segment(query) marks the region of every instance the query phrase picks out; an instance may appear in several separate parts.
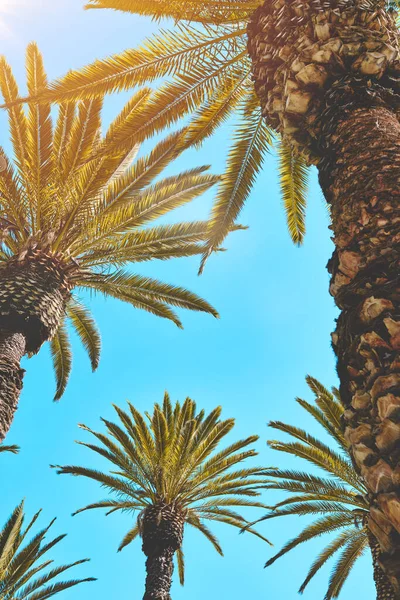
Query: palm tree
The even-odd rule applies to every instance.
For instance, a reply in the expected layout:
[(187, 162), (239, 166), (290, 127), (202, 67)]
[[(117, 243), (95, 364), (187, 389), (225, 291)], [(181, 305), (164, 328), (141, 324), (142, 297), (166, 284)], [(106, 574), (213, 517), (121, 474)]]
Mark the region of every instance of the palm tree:
[[(268, 470), (269, 479), (268, 489), (288, 492), (285, 498), (276, 504), (261, 521), (292, 515), (303, 516), (307, 515), (313, 518), (306, 528), (284, 545), (282, 549), (268, 561), (266, 566), (272, 565), (277, 559), (306, 542), (327, 534), (335, 533), (335, 537), (329, 541), (312, 564), (299, 590), (300, 594), (329, 559), (339, 554), (338, 560), (332, 570), (325, 600), (330, 600), (338, 597), (355, 563), (369, 546), (372, 554), (374, 579), (377, 593), (377, 600), (397, 598), (393, 588), (381, 567), (381, 553), (378, 542), (368, 525), (374, 518), (370, 508), (370, 500), (365, 483), (353, 466), (348, 451), (348, 444), (342, 432), (341, 421), (344, 411), (337, 389), (333, 389), (331, 393), (314, 378), (307, 377), (307, 382), (315, 397), (315, 404), (299, 398), (295, 401), (319, 423), (338, 449), (334, 448), (300, 428), (276, 421), (269, 424), (273, 429), (290, 436), (289, 441), (270, 440), (268, 444), (273, 449), (304, 460), (313, 467), (312, 471), (287, 470), (283, 468)], [(326, 477), (315, 474), (315, 467), (323, 471)]]
[[(195, 401), (187, 398), (182, 405), (178, 402), (173, 406), (167, 393), (162, 405), (155, 404), (153, 414), (146, 413), (147, 421), (131, 403), (127, 412), (114, 405), (120, 424), (103, 420), (107, 433), (98, 433), (81, 424), (81, 428), (92, 434), (102, 444), (80, 443), (108, 460), (113, 467), (110, 472), (75, 466), (59, 467), (59, 472), (92, 479), (110, 491), (114, 498), (90, 504), (76, 512), (97, 508), (109, 509), (108, 514), (118, 511), (133, 512), (137, 515), (119, 546), (120, 551), (140, 535), (142, 539), (142, 549), (147, 558), (146, 564), (147, 574), (144, 600), (170, 600), (174, 555), (177, 554), (180, 583), (184, 584), (184, 561), (182, 547), (185, 524), (190, 525), (201, 532), (222, 556), (222, 550), (218, 540), (206, 525), (206, 521), (217, 521), (242, 529), (247, 523), (246, 519), (233, 509), (237, 507), (264, 507), (262, 503), (251, 499), (258, 496), (265, 483), (262, 469), (255, 467), (240, 467), (243, 462), (257, 455), (254, 449), (247, 448), (258, 439), (256, 435), (236, 442), (216, 452), (221, 441), (234, 427), (234, 419), (220, 420), (221, 407), (217, 407), (206, 416), (204, 410), (197, 413)], [(266, 541), (262, 536), (250, 527), (251, 532)]]
[(72, 97), (92, 98), (101, 93), (119, 90), (161, 77), (173, 76), (173, 80), (164, 82), (147, 107), (145, 124), (152, 132), (189, 112), (195, 112), (189, 131), (192, 144), (200, 143), (235, 110), (240, 120), (229, 155), (228, 170), (221, 183), (211, 218), (205, 258), (221, 243), (246, 200), (270, 143), (272, 130), (282, 138), (281, 180), (286, 192), (290, 227), (294, 240), (300, 241), (303, 234), (305, 163), (317, 165), (321, 187), (330, 206), (336, 251), (328, 266), (332, 277), (330, 290), (341, 312), (332, 341), (337, 355), (341, 397), (346, 408), (344, 419), (353, 459), (374, 497), (374, 507), (381, 526), (375, 533), (385, 554), (384, 565), (400, 595), (400, 494), (399, 490), (400, 398), (399, 351), (400, 347), (399, 296), (400, 234), (399, 230), (400, 128), (399, 115), (400, 69), (399, 36), (393, 4), (380, 0), (187, 0), (89, 0), (88, 8), (112, 8), (162, 19), (167, 16), (177, 22), (177, 28), (154, 36), (139, 48), (95, 63), (56, 82), (49, 96), (64, 100)]
[(0, 600), (45, 600), (61, 592), (84, 582), (94, 581), (94, 578), (76, 579), (58, 582), (57, 578), (68, 570), (88, 561), (87, 559), (76, 561), (75, 563), (58, 566), (54, 566), (46, 571), (47, 567), (52, 564), (54, 560), (42, 559), (46, 554), (66, 536), (61, 535), (47, 542), (46, 536), (54, 521), (40, 531), (28, 543), (25, 539), (38, 518), (41, 512), (36, 513), (29, 523), (24, 529), (24, 508), (22, 502), (14, 511), (0, 533)]
[[(11, 424), (22, 386), (23, 371), (20, 366), (21, 357), (38, 352), (45, 341), (49, 340), (58, 381), (56, 399), (64, 392), (71, 366), (71, 352), (66, 323), (68, 318), (88, 352), (93, 369), (98, 366), (100, 338), (91, 314), (73, 293), (77, 289), (88, 290), (118, 299), (182, 325), (172, 306), (218, 314), (208, 303), (186, 289), (134, 274), (123, 268), (132, 263), (200, 254), (203, 250), (206, 227), (205, 221), (148, 227), (154, 220), (197, 197), (210, 188), (219, 178), (205, 173), (206, 167), (197, 168), (153, 182), (179, 153), (178, 147), (185, 135), (184, 131), (175, 133), (157, 143), (149, 154), (135, 160), (139, 146), (125, 143), (125, 133), (140, 126), (143, 111), (152, 92), (142, 88), (127, 104), (103, 137), (100, 133), (102, 98), (59, 106), (57, 121), (53, 132), (50, 104), (31, 104), (26, 114), (21, 106), (12, 106), (8, 112), (14, 155), (14, 166), (0, 148), (3, 170), (0, 174), (0, 280), (0, 440), (4, 438)], [(42, 57), (34, 43), (27, 50), (27, 83), (30, 94), (48, 85)], [(18, 97), (17, 83), (5, 59), (0, 59), (0, 88), (6, 101), (11, 102)]]

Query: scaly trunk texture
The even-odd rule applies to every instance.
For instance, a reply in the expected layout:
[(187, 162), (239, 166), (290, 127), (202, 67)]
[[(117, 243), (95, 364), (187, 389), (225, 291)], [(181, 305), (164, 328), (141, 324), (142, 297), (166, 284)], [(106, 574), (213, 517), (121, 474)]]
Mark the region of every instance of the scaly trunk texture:
[(354, 462), (370, 490), (371, 514), (369, 525), (381, 548), (379, 562), (394, 588), (395, 598), (400, 599), (400, 209), (400, 63), (399, 40), (395, 12), (386, 10), (384, 0), (269, 0), (256, 11), (248, 29), (248, 48), (252, 60), (255, 86), (266, 119), (299, 154), (318, 166), (321, 187), (330, 206), (336, 251), (328, 266), (332, 277), (330, 289), (341, 312), (332, 341), (338, 360), (341, 396), (346, 408), (344, 426)]
[(22, 381), (24, 372), (20, 367), (20, 362), (26, 350), (26, 341), (24, 335), (20, 333), (11, 332), (0, 327), (0, 442), (3, 441), (11, 425), (18, 403), (20, 392), (22, 388)]
[(384, 106), (354, 108), (349, 105), (340, 112), (335, 104), (335, 126), (331, 120), (325, 139), (326, 154), (319, 164), (321, 186), (332, 209), (332, 225), (336, 250), (329, 264), (332, 280), (330, 290), (341, 311), (336, 330), (332, 337), (334, 348), (338, 357), (338, 374), (341, 382), (340, 393), (345, 406), (345, 435), (350, 445), (353, 458), (371, 493), (371, 513), (370, 528), (378, 539), (383, 552), (380, 559), (400, 598), (400, 463), (400, 354), (400, 221), (398, 184), (400, 180), (400, 124), (393, 112)]
[(377, 596), (376, 595), (377, 600), (396, 600), (396, 596), (394, 590), (387, 577), (380, 566), (380, 559), (381, 551), (379, 543), (370, 531), (368, 535), (370, 549), (371, 551), (373, 566), (373, 576), (375, 584)]
[(181, 547), (183, 538), (184, 518), (178, 507), (161, 502), (146, 509), (143, 515), (142, 524), (142, 549), (147, 557), (146, 566), (147, 575), (145, 593), (143, 600), (171, 600), (170, 591), (174, 566), (173, 562), (175, 552)]
[(60, 256), (53, 255), (39, 249), (28, 249), (18, 256), (0, 264), (0, 441), (4, 439), (11, 425), (22, 387), (23, 371), (20, 367), (20, 360), (26, 354), (37, 353), (44, 342), (53, 337), (63, 317), (72, 286), (70, 282), (70, 274), (78, 268), (73, 264), (66, 265)]

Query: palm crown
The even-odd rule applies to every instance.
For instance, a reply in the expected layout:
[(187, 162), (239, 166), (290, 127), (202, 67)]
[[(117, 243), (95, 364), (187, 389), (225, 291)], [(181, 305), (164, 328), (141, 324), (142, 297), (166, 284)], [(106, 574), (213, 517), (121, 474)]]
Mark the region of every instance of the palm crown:
[(66, 536), (59, 536), (49, 541), (45, 539), (54, 521), (35, 535), (31, 540), (27, 542), (27, 536), (38, 519), (40, 512), (35, 515), (25, 528), (23, 504), (20, 504), (14, 511), (0, 533), (0, 600), (44, 600), (72, 587), (84, 582), (93, 581), (93, 578), (75, 579), (64, 581), (57, 581), (58, 577), (67, 571), (87, 561), (87, 559), (78, 561), (74, 563), (54, 567), (46, 571), (53, 561), (43, 557)]
[(282, 549), (267, 562), (267, 566), (273, 564), (276, 560), (301, 544), (325, 534), (337, 534), (323, 549), (312, 564), (299, 591), (302, 592), (327, 561), (339, 553), (339, 557), (332, 571), (325, 600), (338, 597), (349, 575), (354, 564), (370, 544), (374, 560), (374, 576), (378, 590), (385, 593), (378, 598), (394, 598), (391, 586), (379, 566), (379, 544), (369, 531), (368, 524), (370, 516), (367, 489), (362, 479), (355, 470), (349, 458), (347, 443), (342, 432), (341, 420), (344, 410), (336, 389), (331, 393), (314, 378), (308, 377), (307, 382), (315, 397), (315, 405), (299, 398), (297, 403), (319, 423), (337, 447), (339, 451), (333, 449), (319, 439), (312, 436), (302, 429), (280, 422), (271, 422), (270, 427), (291, 437), (287, 442), (272, 440), (267, 443), (273, 449), (305, 460), (312, 466), (321, 470), (329, 477), (322, 477), (313, 472), (278, 469), (270, 470), (268, 474), (270, 478), (268, 489), (284, 491), (288, 493), (284, 499), (271, 508), (270, 512), (262, 520), (293, 515), (304, 516), (308, 515), (313, 517), (313, 521), (300, 533), (284, 545)]
[[(148, 0), (93, 0), (87, 4), (87, 8), (109, 8), (152, 17), (156, 19), (171, 18), (179, 24), (173, 31), (163, 31), (147, 40), (143, 46), (103, 60), (99, 60), (77, 72), (71, 72), (62, 80), (52, 85), (51, 97), (60, 100), (71, 98), (92, 98), (99, 94), (122, 90), (147, 81), (173, 76), (173, 80), (161, 85), (148, 105), (146, 112), (146, 122), (151, 133), (177, 120), (189, 112), (194, 114), (189, 127), (188, 143), (199, 145), (231, 116), (235, 115), (236, 122), (226, 172), (220, 185), (209, 226), (206, 256), (218, 247), (235, 221), (249, 194), (274, 139), (272, 130), (265, 123), (255, 91), (251, 73), (251, 60), (247, 50), (247, 24), (262, 0), (229, 0), (225, 2), (210, 0), (175, 2)], [(307, 167), (303, 158), (295, 155), (288, 144), (279, 144), (281, 186), (291, 238), (298, 244), (302, 241), (305, 230), (305, 211), (307, 180)]]
[[(77, 466), (62, 466), (58, 472), (87, 477), (99, 483), (114, 495), (116, 499), (107, 499), (82, 508), (78, 512), (96, 508), (109, 509), (109, 513), (117, 511), (137, 511), (137, 517), (133, 526), (126, 534), (120, 545), (120, 550), (143, 533), (144, 524), (157, 513), (157, 522), (173, 520), (178, 531), (179, 542), (177, 548), (180, 579), (183, 584), (183, 554), (181, 546), (184, 524), (190, 525), (204, 534), (221, 556), (223, 551), (217, 539), (204, 521), (217, 521), (242, 529), (248, 522), (236, 509), (240, 507), (264, 507), (262, 503), (251, 499), (258, 496), (265, 483), (264, 470), (256, 467), (238, 468), (244, 461), (258, 454), (248, 447), (258, 439), (256, 435), (236, 442), (217, 452), (217, 448), (222, 440), (234, 427), (234, 419), (220, 420), (221, 408), (216, 408), (207, 416), (203, 411), (197, 412), (195, 402), (188, 398), (182, 405), (178, 401), (173, 407), (166, 393), (162, 405), (156, 404), (152, 415), (146, 413), (147, 421), (131, 403), (127, 412), (115, 406), (120, 424), (103, 420), (107, 430), (106, 434), (96, 432), (82, 425), (83, 429), (91, 433), (102, 444), (80, 443), (105, 458), (114, 466), (110, 473)], [(250, 527), (251, 532), (266, 541), (261, 534)]]
[[(100, 340), (94, 322), (87, 310), (71, 293), (76, 288), (98, 292), (124, 301), (182, 326), (172, 306), (218, 314), (209, 304), (185, 289), (133, 274), (123, 268), (130, 263), (194, 255), (203, 252), (206, 227), (205, 221), (147, 227), (156, 219), (195, 198), (210, 188), (219, 178), (205, 173), (205, 166), (152, 182), (179, 153), (179, 145), (185, 137), (185, 131), (175, 133), (156, 144), (148, 155), (137, 159), (138, 143), (145, 138), (141, 133), (131, 142), (143, 121), (143, 112), (152, 93), (148, 88), (136, 93), (111, 124), (105, 135), (101, 134), (102, 98), (61, 104), (53, 132), (50, 104), (30, 104), (27, 115), (19, 104), (9, 107), (8, 112), (14, 155), (14, 164), (1, 152), (3, 170), (0, 174), (1, 230), (0, 267), (4, 284), (0, 297), (0, 314), (27, 313), (41, 322), (41, 333), (28, 343), (28, 351), (36, 352), (44, 340), (52, 338), (51, 347), (58, 379), (56, 399), (62, 396), (71, 367), (71, 353), (65, 321), (68, 317), (89, 353), (93, 369), (98, 363)], [(27, 76), (28, 92), (33, 95), (48, 85), (42, 57), (34, 43), (27, 50)], [(0, 60), (0, 88), (6, 102), (12, 103), (19, 95), (15, 79), (5, 59)], [(54, 280), (55, 292), (50, 296), (35, 280), (35, 268), (45, 274), (46, 286)], [(19, 275), (10, 272), (11, 266), (17, 266)]]

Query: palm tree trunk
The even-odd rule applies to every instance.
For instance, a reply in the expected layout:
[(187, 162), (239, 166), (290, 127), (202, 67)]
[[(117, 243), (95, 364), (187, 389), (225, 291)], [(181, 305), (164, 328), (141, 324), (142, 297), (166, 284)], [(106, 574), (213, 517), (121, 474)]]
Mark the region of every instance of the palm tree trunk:
[(318, 166), (321, 186), (332, 209), (332, 226), (336, 250), (328, 266), (332, 276), (330, 290), (341, 312), (332, 340), (337, 355), (341, 397), (345, 405), (345, 433), (356, 465), (363, 476), (371, 493), (371, 515), (370, 526), (383, 551), (379, 560), (400, 598), (400, 310), (400, 188), (400, 122), (376, 85), (376, 96), (371, 99), (363, 86), (342, 84), (330, 94), (329, 108), (324, 115), (322, 159)]
[(268, 124), (277, 129), (296, 151), (318, 166), (321, 187), (332, 210), (332, 227), (336, 249), (329, 266), (332, 279), (330, 290), (341, 312), (332, 340), (338, 359), (338, 372), (341, 383), (341, 396), (346, 406), (344, 427), (355, 464), (370, 490), (371, 514), (370, 526), (382, 549), (379, 562), (400, 596), (400, 245), (400, 38), (395, 15), (384, 0), (267, 0), (254, 14), (248, 29), (248, 47), (252, 62), (255, 88)]
[(371, 550), (373, 565), (373, 576), (375, 584), (377, 596), (377, 600), (396, 600), (396, 596), (393, 588), (388, 578), (383, 571), (380, 565), (380, 559), (381, 551), (379, 543), (373, 534), (369, 531), (368, 535), (370, 550)]
[(147, 557), (146, 568), (147, 573), (145, 594), (143, 600), (171, 600), (170, 591), (174, 566), (173, 561), (175, 552), (181, 547), (183, 539), (184, 518), (178, 507), (161, 502), (148, 507), (143, 513), (142, 522), (142, 550)]
[(163, 548), (158, 552), (148, 557), (146, 563), (146, 573), (147, 571), (145, 594), (142, 600), (171, 600), (170, 591), (174, 566), (173, 559), (175, 551), (171, 548)]
[(4, 440), (11, 426), (15, 412), (17, 408), (20, 394), (22, 387), (22, 382), (24, 371), (20, 367), (20, 361), (25, 353), (26, 345), (26, 341), (25, 336), (21, 333), (0, 328), (0, 441)]

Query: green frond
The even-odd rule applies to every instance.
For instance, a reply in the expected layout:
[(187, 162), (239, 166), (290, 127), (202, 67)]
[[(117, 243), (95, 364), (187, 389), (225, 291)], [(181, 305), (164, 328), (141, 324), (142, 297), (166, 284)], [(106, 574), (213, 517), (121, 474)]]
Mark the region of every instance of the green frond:
[(326, 472), (330, 477), (321, 477), (312, 473), (272, 468), (264, 470), (264, 475), (267, 479), (266, 488), (285, 491), (286, 495), (260, 520), (267, 520), (279, 517), (313, 515), (318, 516), (297, 536), (285, 544), (281, 550), (266, 563), (268, 567), (283, 555), (310, 540), (340, 530), (337, 536), (326, 545), (314, 560), (299, 591), (303, 592), (311, 580), (334, 554), (342, 550), (340, 557), (332, 571), (329, 585), (325, 600), (337, 598), (355, 562), (369, 543), (366, 529), (357, 527), (358, 522), (367, 520), (370, 506), (366, 493), (365, 484), (352, 465), (343, 436), (341, 418), (344, 409), (340, 402), (340, 397), (331, 393), (316, 379), (307, 376), (307, 382), (315, 397), (315, 404), (297, 398), (298, 403), (331, 438), (339, 448), (338, 452), (304, 430), (281, 422), (274, 422), (269, 424), (275, 429), (290, 436), (287, 442), (269, 441), (269, 445), (274, 449), (302, 459)]
[(133, 541), (140, 535), (140, 528), (138, 523), (136, 523), (127, 533), (124, 537), (120, 544), (117, 551), (121, 551), (123, 549)]
[(338, 597), (355, 563), (362, 555), (368, 543), (368, 538), (364, 531), (361, 530), (354, 533), (354, 536), (349, 541), (345, 547), (338, 561), (333, 570), (329, 583), (329, 587), (324, 600), (330, 600)]
[(177, 552), (177, 556), (178, 572), (180, 584), (183, 586), (185, 582), (185, 567), (184, 554), (182, 548), (178, 548)]
[(223, 241), (239, 214), (251, 190), (257, 175), (260, 171), (266, 154), (272, 144), (272, 136), (261, 114), (258, 101), (252, 90), (241, 104), (242, 121), (239, 127), (234, 132), (234, 142), (229, 154), (226, 172), (223, 177), (211, 215), (208, 249), (204, 256), (201, 271), (204, 266), (206, 259)]
[(179, 324), (181, 323), (167, 305), (210, 313), (217, 318), (219, 314), (207, 302), (186, 289), (166, 284), (156, 280), (132, 274), (120, 270), (108, 275), (93, 276), (90, 280), (82, 281), (82, 286), (87, 287), (117, 298), (121, 298), (139, 308), (143, 308), (152, 312), (160, 312), (160, 316), (164, 316)]
[(306, 578), (299, 589), (299, 593), (303, 593), (305, 589), (312, 579), (317, 573), (333, 555), (349, 542), (356, 536), (358, 537), (358, 532), (355, 528), (351, 528), (344, 531), (331, 542), (326, 547), (317, 557), (311, 566)]
[(216, 551), (223, 557), (223, 552), (219, 542), (217, 538), (211, 531), (200, 519), (189, 516), (187, 519), (187, 523), (194, 527), (196, 529), (200, 531), (211, 543)]
[(59, 327), (54, 337), (50, 342), (50, 346), (56, 378), (57, 385), (54, 400), (59, 400), (62, 396), (66, 388), (72, 368), (72, 352), (67, 329), (65, 323), (62, 323)]
[(87, 351), (90, 359), (93, 372), (97, 369), (99, 363), (101, 347), (101, 339), (95, 322), (87, 308), (75, 299), (72, 299), (67, 306), (67, 314), (86, 351)]
[(295, 154), (292, 147), (287, 143), (282, 140), (278, 147), (279, 163), (279, 171), (281, 192), (284, 205), (289, 233), (293, 242), (300, 245), (303, 241), (305, 233), (305, 224), (306, 202), (308, 183), (308, 175), (309, 169), (302, 157)]
[(23, 545), (28, 533), (38, 518), (40, 513), (36, 513), (27, 526), (24, 529), (24, 517), (23, 504), (20, 504), (14, 511), (0, 533), (0, 583), (2, 595), (5, 599), (32, 600), (42, 600), (84, 582), (93, 581), (93, 578), (73, 579), (66, 581), (55, 581), (61, 574), (86, 562), (87, 558), (73, 563), (54, 567), (48, 571), (44, 572), (53, 561), (49, 560), (41, 561), (43, 557), (66, 536), (59, 536), (47, 542), (46, 537), (54, 521), (34, 536), (31, 541)]

